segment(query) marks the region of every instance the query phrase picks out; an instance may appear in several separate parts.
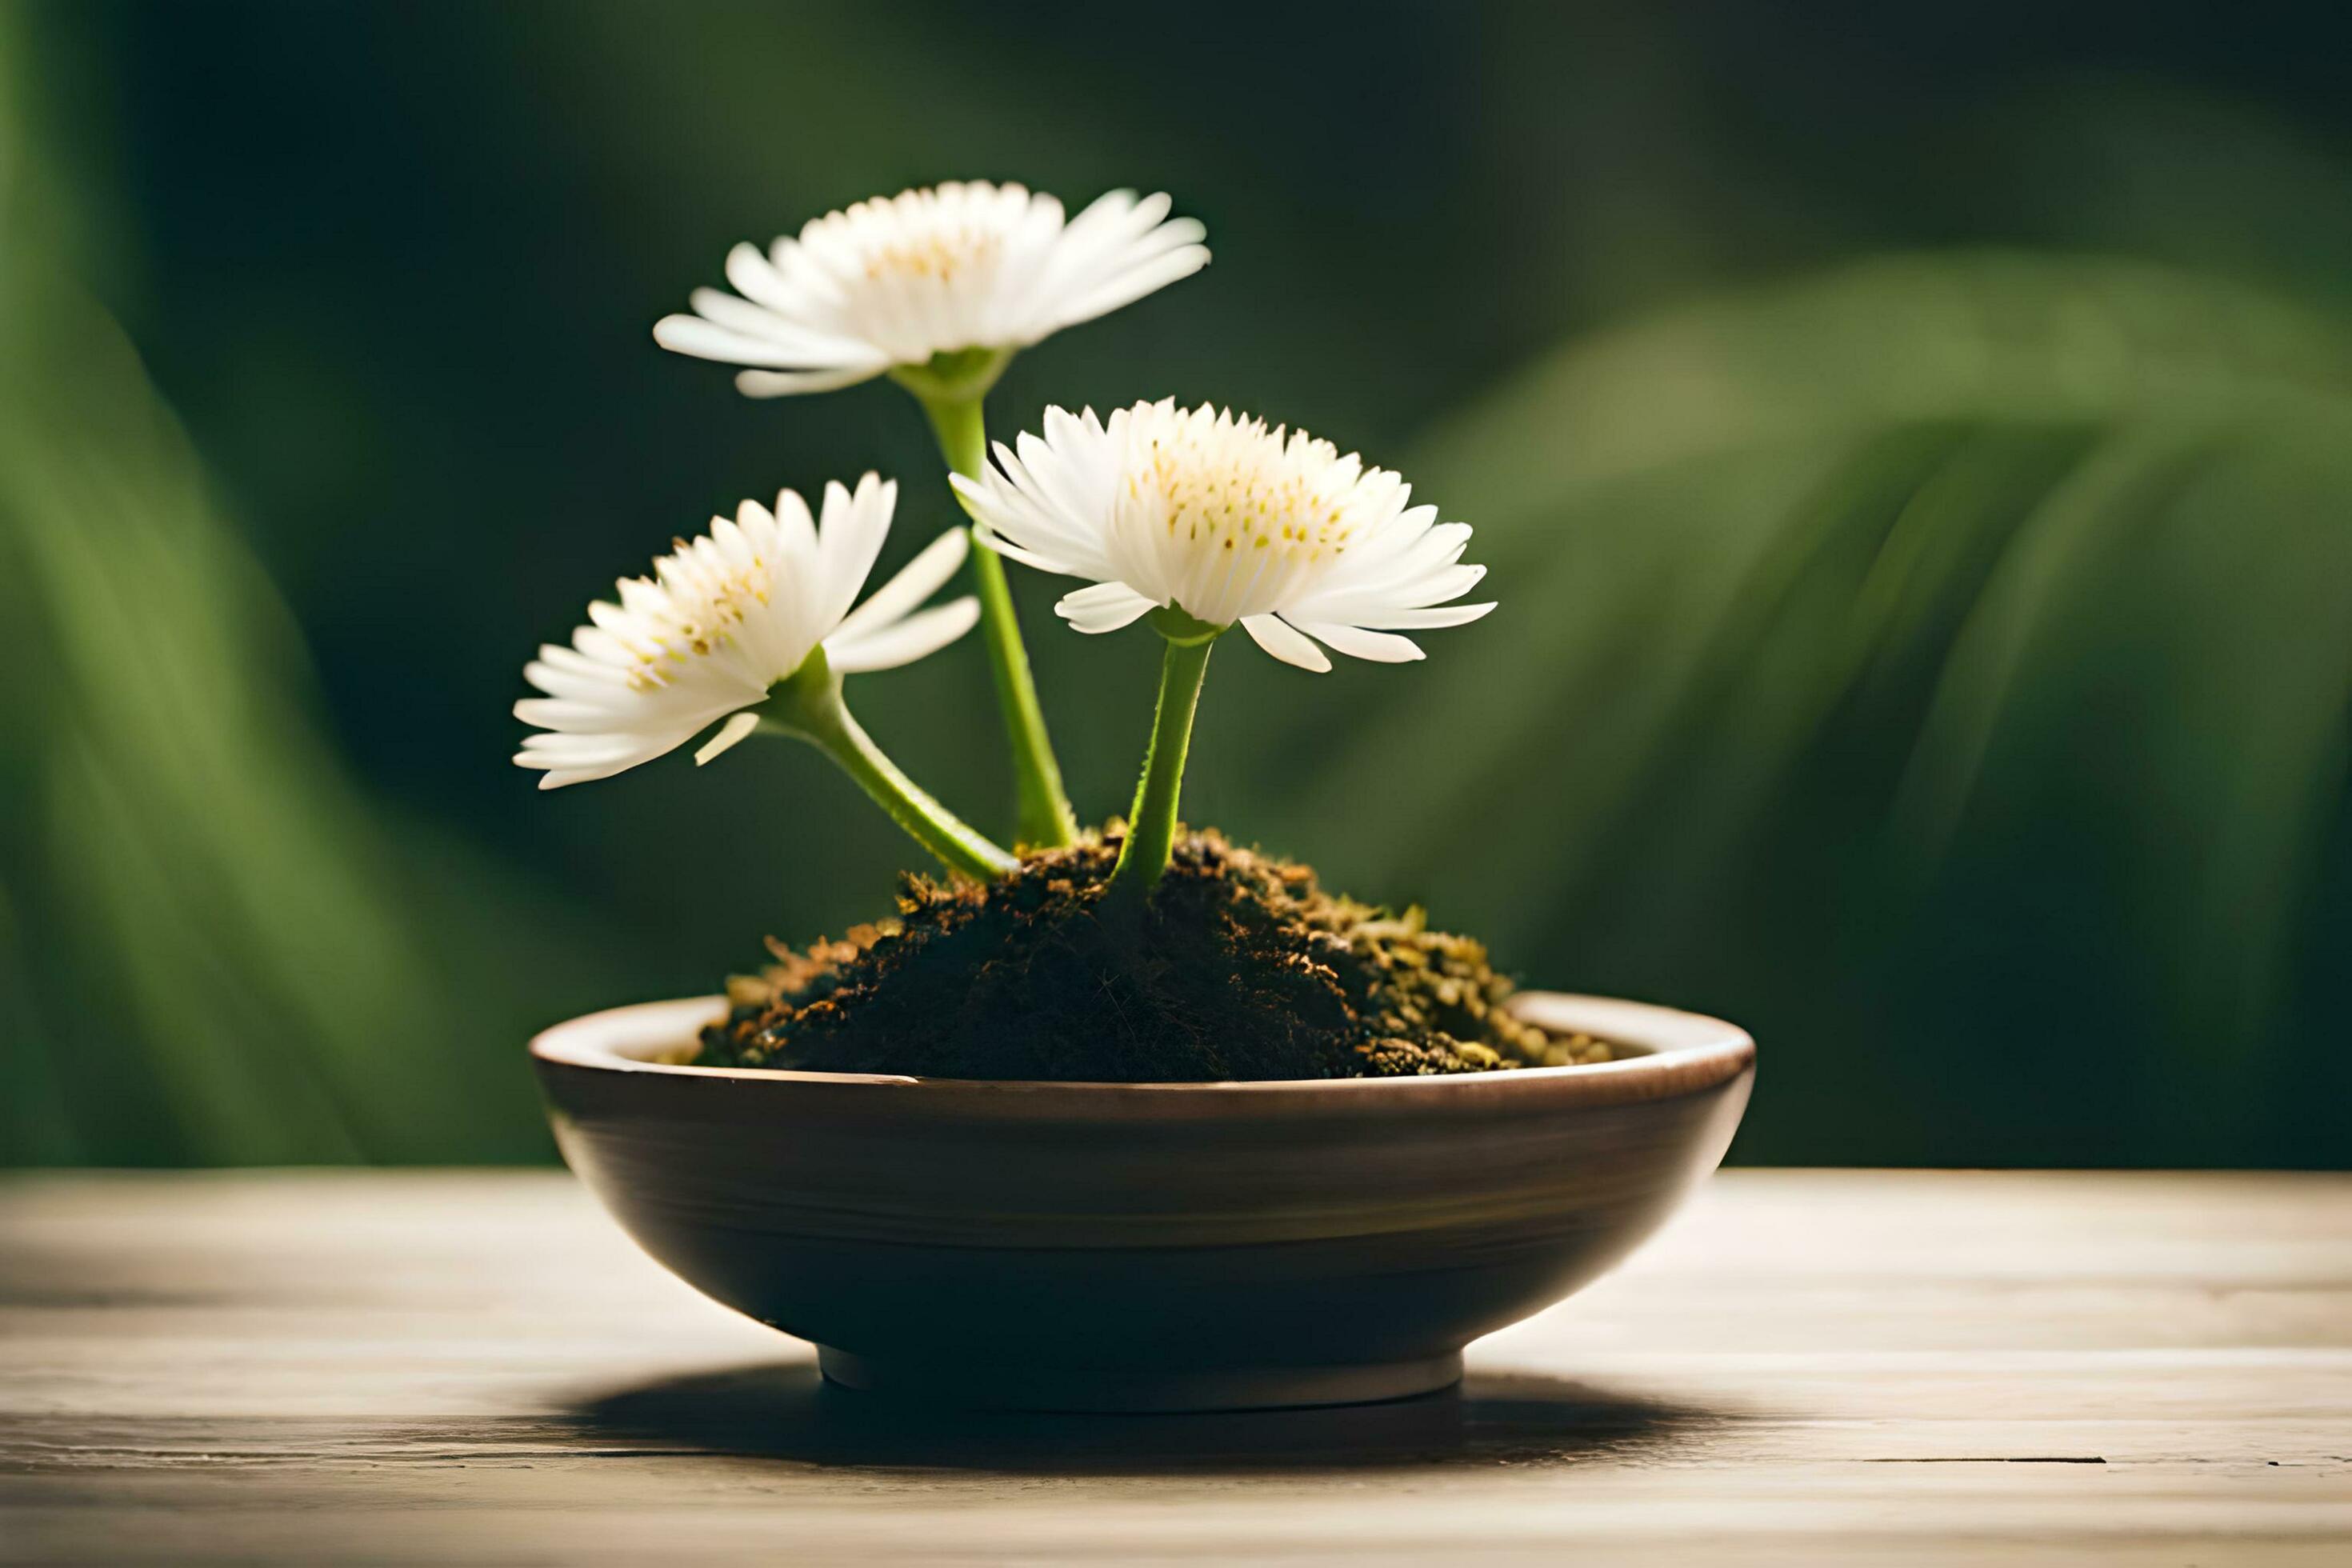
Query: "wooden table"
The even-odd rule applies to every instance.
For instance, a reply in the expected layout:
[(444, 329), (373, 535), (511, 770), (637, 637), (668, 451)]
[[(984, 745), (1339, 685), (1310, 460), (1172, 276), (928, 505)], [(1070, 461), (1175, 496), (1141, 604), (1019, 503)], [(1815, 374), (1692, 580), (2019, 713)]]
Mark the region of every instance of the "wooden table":
[(22, 1177), (0, 1180), (0, 1562), (626, 1563), (725, 1561), (1448, 1560), (1971, 1563), (1999, 1554), (2049, 1563), (2352, 1563), (2352, 1177), (1727, 1172), (1625, 1270), (1535, 1321), (1480, 1343), (1461, 1394), (1350, 1410), (1233, 1416), (993, 1418), (942, 1415), (819, 1386), (805, 1347), (707, 1304), (639, 1256), (562, 1174), (358, 1173)]

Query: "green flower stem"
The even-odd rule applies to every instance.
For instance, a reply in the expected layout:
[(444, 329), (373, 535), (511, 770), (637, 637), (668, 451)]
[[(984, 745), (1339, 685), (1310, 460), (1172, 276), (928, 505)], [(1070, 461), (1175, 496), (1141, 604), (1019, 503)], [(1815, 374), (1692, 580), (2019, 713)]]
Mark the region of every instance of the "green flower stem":
[(1017, 868), (1017, 858), (971, 827), (918, 785), (891, 762), (850, 714), (841, 698), (841, 683), (819, 647), (795, 675), (776, 689), (761, 728), (773, 728), (812, 743), (839, 764), (889, 816), (953, 872), (984, 884)]
[(1167, 640), (1154, 723), (1126, 836), (1110, 879), (1110, 893), (1130, 896), (1147, 891), (1158, 882), (1169, 865), (1177, 826), (1181, 781), (1198, 701), (1213, 641), (1226, 628), (1200, 622), (1171, 606), (1152, 612), (1152, 623)]
[[(1048, 733), (1015, 614), (1003, 560), (992, 550), (976, 543), (970, 556), (982, 613), (982, 632), (1012, 752), (1017, 789), (1017, 837), (1020, 843), (1057, 848), (1076, 842), (1076, 826)], [(950, 468), (967, 478), (979, 477), (986, 450), (982, 401), (990, 374), (977, 390), (934, 391), (909, 377), (902, 377), (923, 404)]]

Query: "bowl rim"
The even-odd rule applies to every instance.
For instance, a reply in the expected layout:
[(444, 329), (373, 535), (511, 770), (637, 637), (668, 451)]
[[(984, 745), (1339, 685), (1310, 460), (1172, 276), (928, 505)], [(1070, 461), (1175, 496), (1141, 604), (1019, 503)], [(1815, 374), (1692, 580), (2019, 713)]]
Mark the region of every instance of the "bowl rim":
[(1722, 1019), (1652, 1004), (1580, 994), (1523, 991), (1511, 999), (1513, 1009), (1550, 1029), (1587, 1031), (1637, 1053), (1605, 1063), (1420, 1077), (1158, 1082), (969, 1079), (676, 1064), (628, 1054), (683, 1042), (694, 1029), (725, 1016), (728, 1000), (718, 994), (635, 1004), (589, 1013), (552, 1026), (531, 1037), (529, 1054), (542, 1067), (576, 1069), (616, 1084), (632, 1079), (677, 1084), (800, 1086), (942, 1101), (980, 1097), (1083, 1101), (1101, 1107), (1157, 1105), (1203, 1111), (1213, 1104), (1276, 1101), (1297, 1110), (1310, 1103), (1366, 1109), (1423, 1102), (1448, 1104), (1540, 1091), (1548, 1103), (1615, 1103), (1668, 1098), (1711, 1089), (1752, 1068), (1757, 1047), (1747, 1031)]

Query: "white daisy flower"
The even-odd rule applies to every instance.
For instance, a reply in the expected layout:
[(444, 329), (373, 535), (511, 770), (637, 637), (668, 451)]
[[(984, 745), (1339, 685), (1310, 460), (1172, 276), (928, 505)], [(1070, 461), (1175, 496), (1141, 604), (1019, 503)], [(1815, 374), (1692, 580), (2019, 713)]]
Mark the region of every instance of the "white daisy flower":
[(970, 596), (922, 610), (917, 608), (957, 571), (968, 550), (965, 530), (950, 530), (856, 610), (851, 608), (887, 535), (898, 487), (868, 472), (854, 491), (828, 484), (819, 519), (790, 489), (780, 492), (774, 510), (747, 500), (733, 521), (715, 518), (710, 531), (655, 562), (653, 576), (621, 580), (618, 604), (596, 602), (568, 647), (546, 646), (525, 669), (526, 680), (544, 695), (518, 701), (515, 716), (546, 732), (527, 737), (515, 763), (545, 771), (541, 789), (608, 777), (673, 751), (715, 721), (734, 716), (697, 758), (703, 762), (748, 735), (759, 718), (749, 711), (823, 646), (832, 671), (850, 674), (911, 663), (958, 638), (975, 623), (979, 606)]
[(1170, 197), (1112, 191), (1066, 222), (1059, 201), (1015, 184), (950, 183), (863, 202), (807, 223), (797, 238), (779, 237), (765, 253), (747, 242), (730, 251), (725, 271), (739, 294), (702, 288), (689, 297), (694, 315), (671, 315), (655, 326), (656, 342), (677, 353), (746, 366), (736, 384), (746, 395), (767, 396), (830, 390), (966, 350), (1012, 351), (1121, 307), (1199, 269), (1210, 259), (1199, 221), (1168, 218)]
[(1269, 655), (1312, 671), (1332, 668), (1322, 646), (1359, 658), (1393, 663), (1424, 657), (1403, 631), (1462, 625), (1487, 614), (1494, 604), (1451, 604), (1481, 581), (1485, 568), (1458, 563), (1473, 530), (1460, 522), (1439, 522), (1434, 506), (1410, 506), (1407, 483), (1321, 440), (1208, 406), (1180, 410), (1171, 400), (1114, 411), (1108, 421), (1049, 408), (1042, 437), (1022, 434), (1017, 453), (998, 443), (995, 467), (953, 483), (973, 506), (983, 543), (1041, 570), (1096, 580), (1062, 599), (1057, 611), (1081, 632), (1106, 633), (1167, 605), (1215, 629), (1239, 623)]

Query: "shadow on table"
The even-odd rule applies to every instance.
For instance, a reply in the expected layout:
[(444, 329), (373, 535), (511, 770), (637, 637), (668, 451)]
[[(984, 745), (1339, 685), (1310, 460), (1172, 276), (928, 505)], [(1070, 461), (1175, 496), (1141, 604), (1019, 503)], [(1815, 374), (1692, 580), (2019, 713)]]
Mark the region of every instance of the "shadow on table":
[(594, 1396), (572, 1411), (583, 1436), (601, 1441), (835, 1466), (1067, 1474), (1569, 1463), (1599, 1458), (1623, 1459), (1674, 1447), (1721, 1425), (1726, 1416), (1535, 1374), (1475, 1372), (1456, 1390), (1385, 1404), (1289, 1411), (1135, 1415), (1013, 1414), (960, 1411), (830, 1385), (806, 1363), (748, 1367), (666, 1380)]

